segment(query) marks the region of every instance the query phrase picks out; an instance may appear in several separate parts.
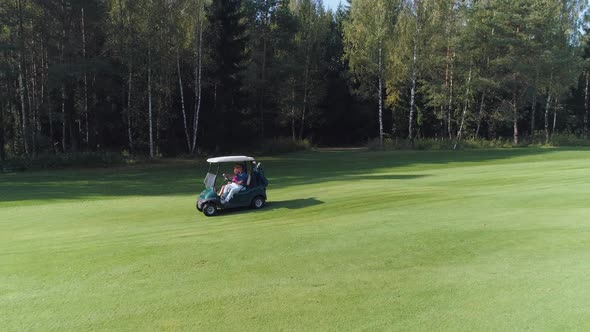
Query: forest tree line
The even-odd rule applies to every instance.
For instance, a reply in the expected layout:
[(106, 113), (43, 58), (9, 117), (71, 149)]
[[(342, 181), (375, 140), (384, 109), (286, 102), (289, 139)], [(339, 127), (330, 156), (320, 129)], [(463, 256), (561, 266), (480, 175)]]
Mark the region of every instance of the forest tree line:
[(535, 138), (548, 141), (553, 132), (564, 131), (588, 137), (589, 96), (588, 43), (585, 32), (587, 2), (582, 0), (351, 0), (332, 12), (319, 0), (3, 0), (0, 5), (0, 159), (48, 153), (113, 150), (155, 156), (236, 150), (280, 136), (294, 140), (308, 139), (319, 145), (343, 145), (364, 144), (369, 140), (406, 139), (410, 141), (427, 138), (455, 141), (471, 138), (493, 139), (510, 136), (514, 144)]

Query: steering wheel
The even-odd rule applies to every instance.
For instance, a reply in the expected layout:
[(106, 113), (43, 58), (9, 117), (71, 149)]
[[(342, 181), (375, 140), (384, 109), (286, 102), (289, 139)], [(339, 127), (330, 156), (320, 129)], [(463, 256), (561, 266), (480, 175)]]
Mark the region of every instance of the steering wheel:
[(228, 182), (232, 182), (232, 180), (224, 173), (223, 175), (224, 179)]

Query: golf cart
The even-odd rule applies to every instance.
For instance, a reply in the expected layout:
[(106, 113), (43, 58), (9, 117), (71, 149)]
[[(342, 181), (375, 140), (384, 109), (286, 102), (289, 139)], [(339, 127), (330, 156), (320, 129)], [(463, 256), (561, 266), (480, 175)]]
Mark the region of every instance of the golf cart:
[[(251, 157), (245, 156), (225, 156), (223, 157), (210, 158), (206, 160), (209, 164), (209, 169), (204, 181), (205, 188), (200, 194), (196, 203), (196, 209), (208, 216), (215, 216), (219, 210), (232, 208), (249, 207), (259, 209), (263, 207), (267, 198), (266, 193), (266, 189), (268, 182), (264, 174), (261, 164)], [(218, 188), (216, 182), (219, 172), (222, 163), (231, 163), (241, 165), (248, 176), (246, 184), (242, 190), (234, 194), (233, 198), (228, 202), (222, 204), (221, 199), (217, 193)], [(230, 183), (232, 180), (224, 174), (224, 182)], [(250, 163), (250, 169), (247, 168)]]

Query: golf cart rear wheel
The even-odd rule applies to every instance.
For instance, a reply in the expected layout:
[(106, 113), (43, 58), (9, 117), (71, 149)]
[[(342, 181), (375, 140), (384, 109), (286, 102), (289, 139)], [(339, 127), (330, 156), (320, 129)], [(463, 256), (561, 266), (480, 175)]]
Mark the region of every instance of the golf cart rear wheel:
[(261, 196), (257, 196), (252, 200), (252, 204), (251, 204), (253, 208), (258, 209), (262, 208), (264, 206), (265, 202), (264, 198)]
[(217, 207), (216, 209), (215, 205), (209, 204), (204, 204), (202, 208), (204, 215), (208, 217), (216, 215), (217, 211)]

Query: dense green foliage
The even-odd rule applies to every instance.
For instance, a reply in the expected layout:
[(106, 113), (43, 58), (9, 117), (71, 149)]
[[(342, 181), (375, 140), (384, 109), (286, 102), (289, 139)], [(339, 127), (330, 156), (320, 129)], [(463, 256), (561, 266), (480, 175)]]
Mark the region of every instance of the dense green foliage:
[(588, 150), (542, 149), (508, 149), (498, 150), (446, 152), (367, 152), (343, 151), (307, 152), (263, 159), (270, 181), (268, 205), (263, 209), (228, 212), (219, 217), (207, 218), (193, 208), (207, 166), (193, 161), (134, 166), (118, 169), (41, 172), (0, 176), (0, 325), (5, 330), (348, 330), (587, 330), (588, 276), (590, 249), (587, 235), (590, 230)]
[(444, 139), (459, 147), (462, 139), (512, 139), (514, 145), (529, 141), (535, 132), (543, 130), (546, 143), (559, 131), (587, 137), (589, 105), (585, 0), (460, 1), (452, 0), (353, 0), (334, 11), (326, 10), (321, 0), (5, 0), (0, 6), (0, 158), (84, 151), (128, 151), (153, 157), (230, 150), (259, 141), (281, 137), (310, 141), (319, 145), (359, 145), (377, 137), (380, 143), (388, 139)]

